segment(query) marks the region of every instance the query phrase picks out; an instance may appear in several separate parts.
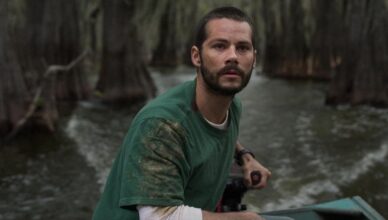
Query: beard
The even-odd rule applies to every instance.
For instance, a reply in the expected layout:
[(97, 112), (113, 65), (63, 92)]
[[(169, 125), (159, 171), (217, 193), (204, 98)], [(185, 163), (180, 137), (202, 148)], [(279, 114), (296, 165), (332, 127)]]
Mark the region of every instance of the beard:
[[(210, 72), (208, 68), (202, 63), (200, 67), (201, 74), (209, 90), (216, 94), (224, 96), (233, 96), (239, 92), (244, 88), (246, 87), (249, 81), (254, 67), (252, 66), (252, 67), (249, 71), (245, 72), (239, 68), (236, 64), (231, 64), (226, 66), (217, 72), (215, 73)], [(226, 74), (229, 70), (234, 70), (239, 75), (241, 79), (241, 84), (237, 87), (227, 87), (223, 86), (219, 83), (219, 79), (222, 75)]]

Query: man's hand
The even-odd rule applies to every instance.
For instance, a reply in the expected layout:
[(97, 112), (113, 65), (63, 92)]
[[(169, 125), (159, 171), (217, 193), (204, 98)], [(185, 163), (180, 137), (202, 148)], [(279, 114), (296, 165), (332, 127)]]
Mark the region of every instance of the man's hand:
[[(272, 174), (271, 173), (268, 169), (259, 163), (252, 155), (247, 153), (242, 155), (242, 169), (244, 177), (244, 181), (245, 185), (249, 188), (259, 189), (264, 188), (267, 184)], [(254, 185), (252, 183), (252, 173), (258, 171), (260, 174), (260, 181), (258, 184)], [(239, 151), (243, 149), (242, 145), (238, 142), (237, 142), (236, 146), (236, 150)]]
[[(250, 188), (260, 189), (265, 187), (267, 184), (271, 175), (272, 175), (270, 171), (262, 165), (254, 158), (249, 154), (246, 154), (242, 156), (244, 162), (242, 166), (243, 173), (244, 177), (244, 182), (247, 187)], [(251, 176), (252, 172), (256, 172), (257, 170), (260, 174), (260, 181), (258, 184), (254, 185), (252, 183), (252, 178), (255, 178)]]

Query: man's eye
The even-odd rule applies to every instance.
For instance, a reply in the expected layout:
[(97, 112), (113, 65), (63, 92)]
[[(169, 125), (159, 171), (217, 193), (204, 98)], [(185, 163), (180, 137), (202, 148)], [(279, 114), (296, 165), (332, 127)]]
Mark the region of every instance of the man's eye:
[(221, 44), (217, 44), (213, 45), (213, 48), (218, 49), (224, 49), (225, 47), (225, 45)]
[(237, 47), (237, 50), (241, 52), (245, 52), (250, 51), (251, 48), (248, 46), (241, 46)]

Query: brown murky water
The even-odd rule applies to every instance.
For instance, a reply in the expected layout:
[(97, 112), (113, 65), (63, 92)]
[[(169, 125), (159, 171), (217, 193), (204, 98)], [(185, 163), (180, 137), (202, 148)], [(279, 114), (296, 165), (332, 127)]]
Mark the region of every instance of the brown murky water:
[[(324, 93), (327, 85), (321, 83), (286, 81), (265, 78), (261, 76), (253, 76), (249, 85), (240, 95), (244, 106), (240, 138), (242, 144), (252, 149), (263, 164), (270, 168), (273, 174), (269, 187), (263, 190), (248, 192), (244, 200), (250, 209), (265, 211), (295, 207), (349, 196), (360, 195), (382, 214), (388, 218), (386, 207), (388, 203), (388, 164), (384, 161), (388, 160), (388, 111), (364, 107), (351, 108), (346, 106), (331, 108), (323, 105)], [(29, 137), (0, 150), (0, 220), (45, 219), (90, 219), (93, 210), (114, 158), (134, 113), (139, 107), (117, 110), (90, 102), (83, 102), (70, 117), (61, 124), (61, 132), (53, 138), (43, 134), (33, 134)], [(194, 77), (192, 69), (179, 69), (177, 74), (167, 75), (157, 72), (153, 74), (160, 92)]]

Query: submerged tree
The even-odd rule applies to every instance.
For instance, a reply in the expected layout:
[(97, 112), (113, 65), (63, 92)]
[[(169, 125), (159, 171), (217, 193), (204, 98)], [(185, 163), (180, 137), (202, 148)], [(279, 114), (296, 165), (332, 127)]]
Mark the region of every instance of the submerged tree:
[(146, 59), (144, 52), (144, 42), (138, 30), (138, 25), (133, 21), (136, 14), (136, 10), (140, 1), (108, 0), (103, 0), (103, 33), (102, 66), (96, 88), (101, 95), (102, 99), (107, 102), (124, 103), (143, 100), (153, 97), (155, 95), (156, 89), (152, 79), (146, 67), (145, 61)]
[(17, 55), (15, 52), (14, 46), (10, 32), (9, 24), (11, 16), (10, 13), (10, 6), (8, 1), (1, 1), (0, 4), (0, 136), (9, 133), (17, 123), (20, 118), (22, 118), (26, 111), (30, 95), (26, 84), (24, 80), (23, 74), (17, 59)]
[[(26, 68), (36, 72), (39, 79), (49, 65), (66, 65), (80, 55), (82, 51), (80, 46), (79, 7), (77, 0), (60, 0), (56, 1), (42, 0), (39, 5), (36, 2), (26, 1), (26, 28), (27, 38), (26, 45), (28, 53), (25, 53)], [(56, 99), (61, 100), (77, 101), (86, 97), (88, 90), (88, 85), (84, 75), (78, 66), (68, 72), (61, 74), (53, 75), (54, 93)]]
[[(38, 3), (22, 0), (4, 3), (1, 14), (7, 18), (0, 21), (5, 22), (2, 26), (1, 44), (4, 48), (0, 57), (2, 85), (0, 89), (2, 91), (1, 98), (4, 102), (0, 116), (2, 123), (0, 130), (4, 130), (3, 134), (7, 133), (15, 134), (21, 126), (30, 125), (34, 127), (38, 126), (53, 131), (58, 117), (57, 103), (64, 100), (74, 102), (87, 96), (87, 85), (79, 69), (74, 65), (70, 68), (62, 68), (80, 55), (79, 32), (77, 14), (77, 0), (69, 1), (65, 0), (53, 1), (45, 0)], [(48, 74), (54, 72), (58, 74)]]

